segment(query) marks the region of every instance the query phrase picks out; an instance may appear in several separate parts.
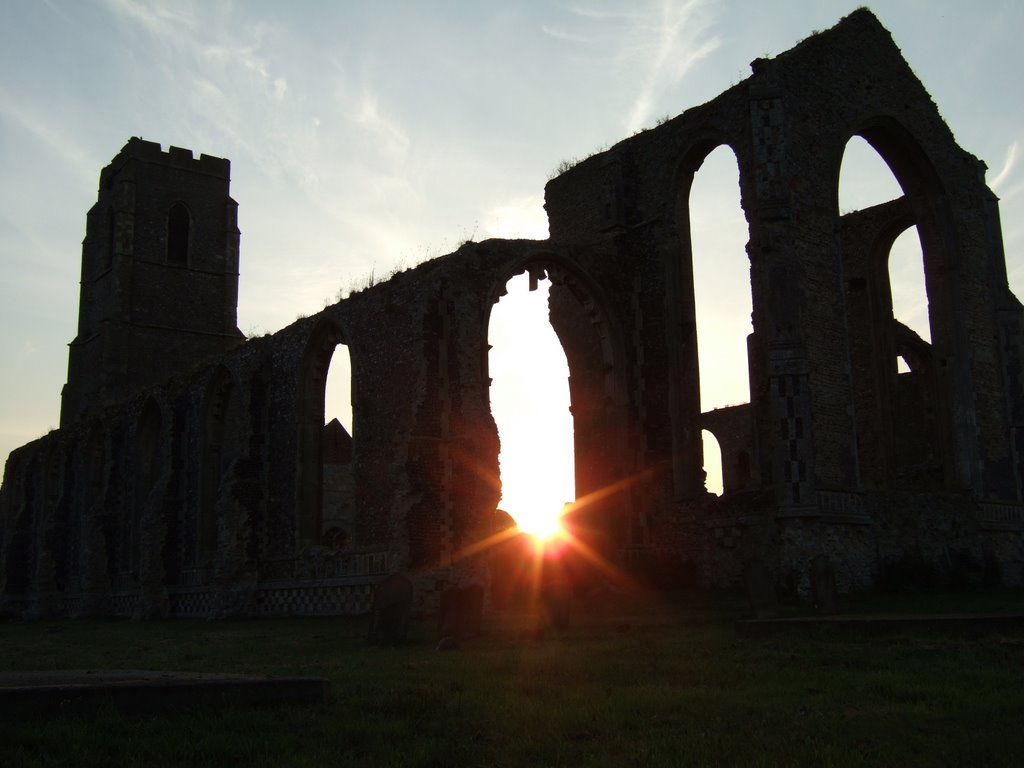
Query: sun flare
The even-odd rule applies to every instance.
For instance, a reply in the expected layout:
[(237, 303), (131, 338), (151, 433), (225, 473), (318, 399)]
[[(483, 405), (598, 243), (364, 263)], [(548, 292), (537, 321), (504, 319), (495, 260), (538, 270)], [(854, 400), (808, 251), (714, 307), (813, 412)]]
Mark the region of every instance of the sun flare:
[(501, 446), (499, 458), (502, 495), (499, 506), (514, 518), (520, 530), (543, 540), (560, 532), (564, 506), (575, 499), (575, 473), (573, 449), (573, 422), (569, 407), (568, 366), (564, 352), (548, 318), (548, 289), (531, 291), (525, 274), (508, 281), (506, 294), (493, 309), (489, 328), (491, 391), (491, 407), (499, 432)]
[(540, 541), (544, 541), (556, 537), (564, 532), (561, 520), (561, 513), (551, 513), (549, 509), (545, 508), (530, 512), (524, 512), (517, 515), (513, 512), (509, 512), (516, 521), (519, 530), (532, 536)]
[(514, 518), (519, 530), (541, 540), (552, 538), (563, 531), (562, 517), (570, 507), (570, 503), (566, 501), (567, 483), (561, 474), (553, 471), (552, 465), (542, 462), (522, 461), (502, 471), (503, 491), (501, 508)]
[(500, 455), (502, 496), (499, 506), (514, 518), (520, 530), (541, 539), (550, 538), (562, 530), (561, 520), (574, 496), (574, 488), (571, 445), (566, 445), (554, 434), (539, 436), (535, 434), (522, 434), (507, 428), (502, 434), (502, 450)]

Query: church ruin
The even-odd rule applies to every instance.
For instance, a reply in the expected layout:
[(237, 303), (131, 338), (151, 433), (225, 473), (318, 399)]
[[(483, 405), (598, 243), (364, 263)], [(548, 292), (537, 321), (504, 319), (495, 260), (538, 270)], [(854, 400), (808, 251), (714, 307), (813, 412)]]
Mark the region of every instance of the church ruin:
[[(550, 318), (568, 359), (579, 516), (600, 556), (632, 578), (711, 587), (737, 584), (749, 562), (758, 562), (781, 589), (807, 596), (812, 561), (827, 558), (840, 591), (865, 590), (905, 576), (1021, 585), (1024, 542), (1021, 451), (1024, 446), (1024, 310), (1008, 288), (997, 199), (984, 182), (985, 164), (958, 146), (926, 91), (876, 17), (863, 8), (777, 57), (752, 62), (752, 75), (716, 98), (587, 159), (551, 180), (545, 189), (550, 239), (473, 242), (344, 299), (273, 334), (245, 340), (236, 327), (239, 238), (226, 161), (132, 138), (101, 174), (97, 201), (87, 216), (78, 335), (71, 345), (59, 429), (11, 453), (0, 492), (0, 611), (20, 615), (226, 616), (362, 612), (369, 608), (373, 584), (398, 571), (413, 576), (418, 606), (431, 607), (445, 586), (488, 580), (488, 555), (475, 546), (496, 531), (499, 442), (489, 403), (487, 327), (492, 307), (517, 273), (550, 282)], [(747, 219), (753, 330), (748, 340), (750, 403), (701, 413), (688, 199), (694, 174), (711, 151), (724, 144), (738, 159), (741, 205)], [(911, 226), (920, 233), (932, 339), (928, 343), (893, 317), (887, 260), (894, 239)], [(863, 137), (885, 160), (905, 194), (890, 202), (842, 216), (836, 195), (844, 147), (854, 135)], [(338, 345), (346, 345), (352, 366), (353, 434), (323, 416), (327, 368)], [(709, 429), (721, 445), (725, 488), (721, 497), (706, 493), (700, 430)]]

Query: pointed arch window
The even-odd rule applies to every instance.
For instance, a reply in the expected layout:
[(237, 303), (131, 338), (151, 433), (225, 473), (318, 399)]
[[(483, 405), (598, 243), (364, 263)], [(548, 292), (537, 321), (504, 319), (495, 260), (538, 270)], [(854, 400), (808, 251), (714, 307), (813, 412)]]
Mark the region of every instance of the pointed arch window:
[(171, 207), (168, 216), (167, 239), (167, 260), (169, 264), (187, 265), (188, 259), (190, 232), (190, 215), (186, 206), (179, 201)]

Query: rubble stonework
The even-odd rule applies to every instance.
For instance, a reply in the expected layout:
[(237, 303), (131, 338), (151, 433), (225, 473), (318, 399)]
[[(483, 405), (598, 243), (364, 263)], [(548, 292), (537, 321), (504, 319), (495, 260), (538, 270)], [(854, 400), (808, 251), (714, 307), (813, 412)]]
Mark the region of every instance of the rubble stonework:
[[(104, 173), (83, 246), (82, 319), (70, 362), (61, 428), (10, 454), (0, 495), (0, 610), (26, 615), (251, 615), (364, 612), (372, 606), (372, 585), (397, 572), (411, 576), (417, 608), (433, 606), (445, 589), (484, 581), (488, 555), (474, 550), (496, 528), (499, 441), (489, 405), (487, 329), (491, 308), (517, 273), (551, 282), (550, 317), (568, 358), (575, 441), (578, 514), (599, 554), (627, 573), (666, 585), (741, 585), (745, 571), (769, 574), (779, 594), (811, 598), (813, 573), (827, 573), (838, 591), (946, 581), (1021, 584), (1024, 543), (1021, 452), (1024, 447), (1024, 311), (1007, 284), (996, 198), (984, 183), (985, 164), (958, 147), (927, 93), (875, 16), (863, 9), (773, 59), (753, 61), (753, 74), (715, 99), (590, 157), (547, 184), (548, 241), (489, 240), (417, 266), (269, 335), (242, 342), (235, 328), (238, 236), (224, 161), (131, 141)], [(739, 160), (741, 202), (748, 222), (753, 328), (748, 349), (751, 403), (701, 414), (688, 206), (692, 178), (708, 153), (728, 145)], [(898, 234), (915, 225), (921, 238), (933, 341), (926, 343), (892, 317), (887, 251)], [(844, 147), (853, 135), (865, 138), (889, 164), (905, 195), (881, 206), (840, 216), (836, 193)], [(331, 355), (346, 344), (352, 367), (353, 434), (324, 423), (324, 391)], [(720, 498), (704, 490), (700, 429), (713, 431), (723, 449), (725, 490)], [(175, 302), (154, 302), (195, 288), (204, 292), (204, 327), (188, 326)], [(192, 217), (185, 261), (180, 253), (182, 208)], [(127, 179), (121, 172), (138, 151), (148, 154)], [(897, 373), (897, 356), (909, 362), (910, 373)], [(97, 356), (77, 361), (89, 344)]]

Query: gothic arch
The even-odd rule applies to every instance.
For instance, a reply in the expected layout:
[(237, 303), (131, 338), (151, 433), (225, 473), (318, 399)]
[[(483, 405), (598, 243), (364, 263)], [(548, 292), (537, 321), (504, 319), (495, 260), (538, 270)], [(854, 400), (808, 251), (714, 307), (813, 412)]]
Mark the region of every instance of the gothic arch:
[(76, 444), (64, 445), (55, 441), (51, 446), (46, 459), (46, 503), (47, 517), (43, 531), (43, 549), (52, 560), (53, 570), (53, 583), (57, 592), (66, 592), (69, 582), (77, 573), (71, 560), (78, 547), (78, 531), (72, 527), (71, 512), (71, 500), (75, 490), (74, 481), (75, 475), (72, 457), (76, 455)]
[(597, 521), (615, 544), (621, 544), (639, 535), (630, 480), (641, 467), (639, 438), (630, 428), (636, 421), (631, 417), (628, 385), (629, 375), (621, 322), (611, 310), (611, 303), (598, 283), (569, 255), (552, 251), (538, 251), (513, 260), (499, 272), (487, 295), (485, 333), (489, 323), (491, 310), (500, 298), (508, 281), (525, 272), (529, 274), (532, 284), (544, 279), (550, 279), (549, 319), (565, 354), (569, 370), (569, 389), (574, 435), (575, 484), (580, 518)]
[(198, 562), (204, 562), (217, 551), (219, 502), (222, 484), (228, 473), (231, 463), (238, 458), (238, 448), (235, 436), (239, 426), (239, 390), (231, 373), (223, 366), (218, 366), (207, 384), (203, 413), (201, 484), (199, 512), (196, 531), (196, 554)]
[[(938, 301), (940, 313), (947, 313), (945, 286), (940, 283), (939, 275), (957, 264), (958, 245), (951, 211), (943, 182), (921, 144), (907, 128), (896, 119), (886, 116), (876, 116), (864, 120), (846, 134), (832, 163), (832, 189), (835, 196), (834, 210), (838, 211), (839, 176), (843, 154), (850, 138), (858, 136), (864, 139), (878, 154), (887, 165), (906, 196), (911, 210), (912, 223), (919, 227), (928, 283), (930, 304)], [(941, 329), (933, 327), (933, 333), (942, 333)]]
[(113, 545), (105, 536), (104, 523), (106, 512), (104, 504), (108, 475), (107, 435), (99, 421), (91, 423), (86, 435), (81, 460), (81, 481), (79, 485), (78, 524), (81, 546), (79, 554), (79, 587), (83, 600), (78, 610), (83, 615), (90, 615), (98, 610), (99, 594), (109, 591), (112, 582), (108, 570), (108, 561)]
[[(972, 486), (972, 473), (956, 453), (973, 453), (974, 435), (964, 433), (974, 417), (969, 413), (964, 423), (957, 425), (950, 403), (956, 401), (958, 389), (969, 386), (970, 373), (965, 332), (957, 318), (960, 300), (955, 267), (959, 257), (956, 235), (944, 185), (922, 147), (909, 130), (892, 117), (878, 116), (863, 121), (844, 141), (834, 168), (835, 211), (839, 221), (838, 193), (842, 153), (852, 136), (860, 136), (878, 153), (905, 194), (903, 198), (866, 210), (877, 218), (861, 276), (851, 276), (857, 258), (842, 257), (847, 285), (847, 312), (851, 320), (849, 344), (854, 360), (869, 358), (867, 380), (855, 383), (855, 401), (875, 416), (877, 423), (869, 424), (864, 415), (857, 414), (857, 437), (861, 482), (868, 486), (897, 487)], [(909, 331), (894, 319), (888, 259), (897, 236), (916, 225), (922, 252), (932, 341), (930, 354), (916, 358), (928, 361), (909, 376), (897, 376), (896, 359)], [(869, 295), (869, 347), (857, 342), (857, 292), (860, 278)], [(846, 234), (840, 234), (844, 249), (852, 253), (857, 247)], [(958, 478), (955, 466), (959, 463), (963, 470)]]
[(253, 462), (256, 482), (259, 493), (249, 520), (251, 534), (248, 539), (248, 556), (251, 562), (257, 562), (263, 554), (267, 541), (268, 516), (269, 458), (273, 453), (272, 445), (270, 376), (267, 365), (263, 364), (248, 376), (248, 409), (247, 416), (250, 428), (248, 445), (244, 450)]
[(165, 418), (161, 407), (153, 397), (148, 397), (136, 424), (134, 444), (134, 459), (136, 470), (134, 474), (135, 491), (129, 530), (130, 547), (129, 560), (133, 579), (138, 579), (142, 565), (143, 551), (143, 521), (148, 505), (153, 502), (153, 493), (156, 488), (165, 457), (162, 448), (162, 441), (165, 436)]
[(296, 532), (298, 541), (307, 544), (319, 544), (322, 532), (323, 456), (322, 446), (325, 412), (325, 391), (328, 371), (335, 348), (345, 342), (341, 329), (330, 319), (321, 317), (310, 334), (298, 373), (298, 479)]
[(127, 567), (131, 533), (127, 529), (131, 521), (134, 498), (128, 479), (131, 473), (127, 418), (112, 424), (107, 443), (109, 460), (105, 473), (104, 494), (100, 505), (101, 515), (101, 527), (106, 547), (106, 569), (113, 590), (117, 591), (122, 585), (122, 576)]
[[(747, 219), (748, 243), (751, 238), (746, 191), (748, 182), (742, 147), (744, 143), (725, 133), (716, 131), (697, 135), (679, 157), (673, 182), (674, 220), (677, 241), (665, 253), (665, 271), (668, 297), (667, 304), (669, 335), (669, 405), (671, 422), (673, 482), (677, 498), (696, 498), (704, 493), (699, 363), (690, 210), (690, 200), (694, 178), (708, 156), (722, 145), (728, 147), (736, 160), (739, 173), (739, 200)], [(753, 313), (752, 318), (757, 318), (757, 298), (751, 273), (747, 279)], [(748, 359), (747, 368), (749, 376), (750, 364)]]
[[(490, 288), (485, 308), (488, 324), (491, 310), (505, 293), (505, 285), (513, 278), (524, 273), (529, 273), (532, 285), (544, 279), (550, 279), (553, 288), (571, 294), (580, 304), (596, 331), (602, 360), (609, 366), (621, 365), (624, 354), (621, 327), (609, 310), (610, 303), (596, 281), (586, 273), (583, 267), (567, 256), (551, 251), (540, 251), (516, 259), (497, 273), (497, 278)], [(624, 398), (624, 378), (615, 385), (620, 391), (615, 399)], [(556, 330), (564, 349), (567, 341), (556, 326)], [(486, 369), (486, 348), (484, 364)]]

